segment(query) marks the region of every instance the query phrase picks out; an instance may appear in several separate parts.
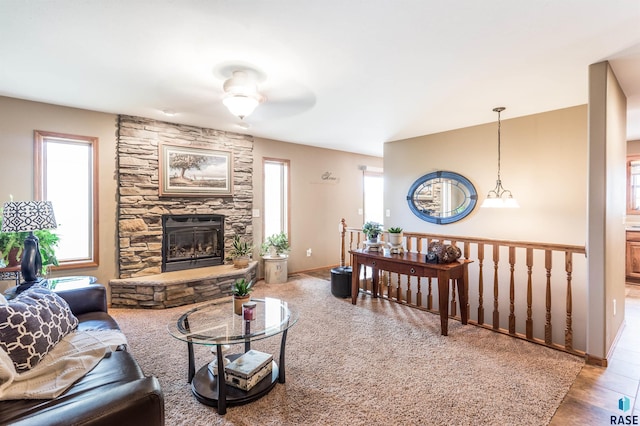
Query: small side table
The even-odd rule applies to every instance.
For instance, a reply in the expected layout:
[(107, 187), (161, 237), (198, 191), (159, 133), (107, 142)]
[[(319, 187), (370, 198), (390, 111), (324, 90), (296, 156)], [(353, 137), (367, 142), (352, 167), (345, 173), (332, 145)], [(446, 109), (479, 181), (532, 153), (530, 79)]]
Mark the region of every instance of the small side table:
[(47, 284), (48, 288), (54, 291), (81, 288), (86, 286), (97, 282), (97, 278), (93, 276), (71, 276), (67, 277), (59, 277), (51, 278), (47, 280)]

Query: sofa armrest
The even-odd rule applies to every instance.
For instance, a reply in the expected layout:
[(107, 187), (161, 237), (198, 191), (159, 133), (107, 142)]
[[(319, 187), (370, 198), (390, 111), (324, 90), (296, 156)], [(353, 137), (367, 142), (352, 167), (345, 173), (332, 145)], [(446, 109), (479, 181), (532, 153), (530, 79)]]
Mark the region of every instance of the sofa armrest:
[(69, 289), (56, 291), (56, 293), (68, 303), (74, 315), (79, 315), (90, 312), (107, 312), (107, 302), (106, 289), (103, 285), (97, 284), (92, 284), (81, 288)]
[[(143, 378), (108, 389), (101, 393), (99, 398), (78, 398), (64, 403), (52, 410), (41, 410), (12, 424), (17, 425), (72, 425), (110, 426), (114, 425), (123, 426), (156, 425), (164, 426), (164, 400), (158, 379), (152, 376)], [(64, 395), (59, 398), (64, 401)]]

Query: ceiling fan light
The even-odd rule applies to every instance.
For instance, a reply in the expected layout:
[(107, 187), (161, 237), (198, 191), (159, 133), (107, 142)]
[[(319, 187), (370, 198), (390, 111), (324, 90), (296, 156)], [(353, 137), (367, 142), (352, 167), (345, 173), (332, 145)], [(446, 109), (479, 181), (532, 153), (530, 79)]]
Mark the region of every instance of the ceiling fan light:
[(223, 103), (233, 115), (243, 119), (251, 114), (259, 104), (259, 100), (254, 97), (250, 96), (240, 95), (231, 95), (223, 99)]

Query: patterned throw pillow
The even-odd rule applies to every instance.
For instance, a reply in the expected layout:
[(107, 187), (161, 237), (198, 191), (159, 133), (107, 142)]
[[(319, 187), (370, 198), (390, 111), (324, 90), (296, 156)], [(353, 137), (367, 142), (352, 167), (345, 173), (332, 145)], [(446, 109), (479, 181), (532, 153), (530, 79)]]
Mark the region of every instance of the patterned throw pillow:
[(18, 373), (28, 370), (36, 365), (64, 336), (72, 331), (77, 327), (78, 321), (71, 311), (66, 301), (50, 290), (42, 287), (31, 287), (18, 295), (6, 305), (0, 305), (0, 346), (6, 351), (13, 362)]

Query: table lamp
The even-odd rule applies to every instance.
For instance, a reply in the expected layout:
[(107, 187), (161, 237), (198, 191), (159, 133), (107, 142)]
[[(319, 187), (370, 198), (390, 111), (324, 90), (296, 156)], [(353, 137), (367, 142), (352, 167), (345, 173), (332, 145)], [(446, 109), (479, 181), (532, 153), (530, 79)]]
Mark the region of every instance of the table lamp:
[(51, 201), (26, 201), (4, 203), (3, 213), (2, 232), (31, 232), (24, 242), (24, 246), (21, 258), (21, 272), (24, 282), (17, 287), (16, 292), (20, 292), (39, 282), (38, 274), (42, 267), (42, 260), (39, 248), (39, 239), (34, 235), (33, 230), (53, 229), (57, 227), (53, 209)]

